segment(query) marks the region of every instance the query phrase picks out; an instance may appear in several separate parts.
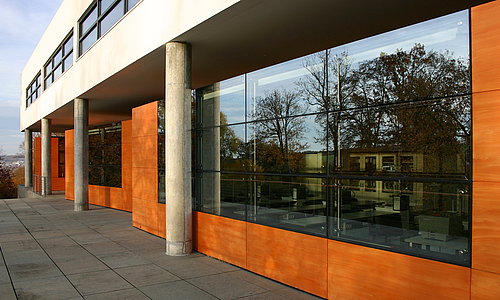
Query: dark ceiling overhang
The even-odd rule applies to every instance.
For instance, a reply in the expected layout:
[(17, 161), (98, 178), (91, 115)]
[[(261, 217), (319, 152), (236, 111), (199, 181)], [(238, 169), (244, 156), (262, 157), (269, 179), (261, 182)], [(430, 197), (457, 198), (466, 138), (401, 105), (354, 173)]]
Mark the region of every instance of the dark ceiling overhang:
[[(192, 44), (192, 87), (197, 88), (238, 75), (305, 55), (420, 22), (469, 8), (490, 1), (468, 0), (388, 0), (382, 1), (362, 0), (242, 0), (172, 40), (186, 42)], [(86, 92), (79, 96), (90, 100), (90, 124), (100, 124), (131, 119), (131, 108), (153, 101), (164, 98), (165, 86), (165, 50), (164, 46), (155, 50)], [(49, 116), (53, 121), (53, 131), (60, 131), (73, 128), (73, 104), (70, 102)]]

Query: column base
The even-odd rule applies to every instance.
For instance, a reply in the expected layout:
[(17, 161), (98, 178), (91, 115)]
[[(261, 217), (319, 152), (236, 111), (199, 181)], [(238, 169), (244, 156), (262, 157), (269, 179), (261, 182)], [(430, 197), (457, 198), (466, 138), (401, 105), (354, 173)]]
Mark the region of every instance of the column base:
[(184, 256), (188, 255), (192, 253), (192, 242), (190, 241), (180, 242), (176, 242), (166, 241), (166, 254), (170, 256)]

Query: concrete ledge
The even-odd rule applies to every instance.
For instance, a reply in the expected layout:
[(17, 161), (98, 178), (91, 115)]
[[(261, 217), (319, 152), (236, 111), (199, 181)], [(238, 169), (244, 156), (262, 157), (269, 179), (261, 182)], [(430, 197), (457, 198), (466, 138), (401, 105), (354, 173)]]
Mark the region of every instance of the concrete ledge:
[(23, 185), (18, 185), (18, 197), (16, 198), (43, 198), (42, 196), (32, 191), (32, 188), (27, 188)]

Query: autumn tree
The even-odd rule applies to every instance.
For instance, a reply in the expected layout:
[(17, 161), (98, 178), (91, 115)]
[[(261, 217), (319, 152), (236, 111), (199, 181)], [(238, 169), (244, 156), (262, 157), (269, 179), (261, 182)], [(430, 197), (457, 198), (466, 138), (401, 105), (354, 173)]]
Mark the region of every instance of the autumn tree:
[(4, 166), (4, 162), (2, 158), (0, 156), (0, 199), (16, 198), (17, 196), (17, 188), (12, 179), (12, 175), (10, 170)]

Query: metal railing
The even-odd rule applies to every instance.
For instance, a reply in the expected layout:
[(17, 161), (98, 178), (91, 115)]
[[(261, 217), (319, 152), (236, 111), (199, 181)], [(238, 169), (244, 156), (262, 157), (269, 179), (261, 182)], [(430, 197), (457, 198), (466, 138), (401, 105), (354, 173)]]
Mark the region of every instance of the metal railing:
[(33, 192), (34, 192), (42, 196), (46, 196), (47, 189), (46, 188), (47, 181), (45, 176), (37, 175), (33, 175)]

